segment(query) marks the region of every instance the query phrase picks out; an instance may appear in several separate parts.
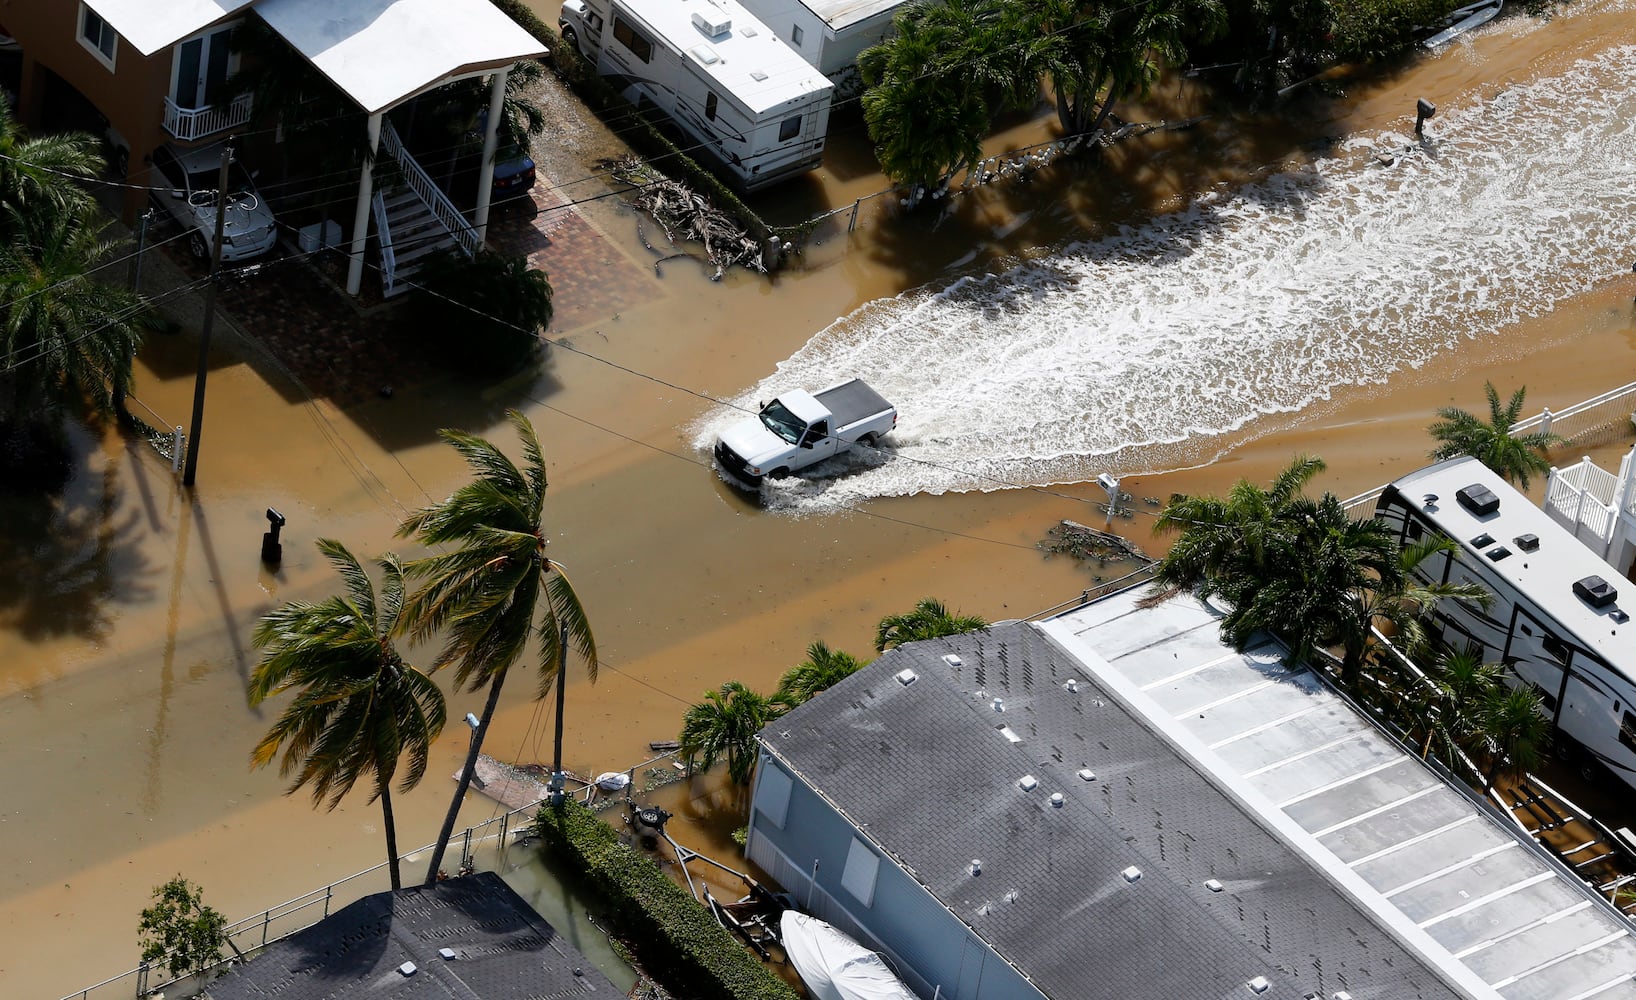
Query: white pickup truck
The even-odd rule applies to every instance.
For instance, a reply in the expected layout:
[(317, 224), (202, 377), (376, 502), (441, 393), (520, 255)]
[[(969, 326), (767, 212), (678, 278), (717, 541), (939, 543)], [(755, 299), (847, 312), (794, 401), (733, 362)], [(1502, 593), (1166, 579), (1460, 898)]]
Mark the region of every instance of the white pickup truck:
[(798, 390), (787, 392), (761, 406), (757, 416), (737, 422), (722, 432), (714, 448), (715, 459), (727, 473), (750, 484), (759, 483), (764, 476), (778, 479), (851, 448), (855, 444), (873, 446), (897, 425), (896, 409), (862, 380), (853, 378), (814, 393)]

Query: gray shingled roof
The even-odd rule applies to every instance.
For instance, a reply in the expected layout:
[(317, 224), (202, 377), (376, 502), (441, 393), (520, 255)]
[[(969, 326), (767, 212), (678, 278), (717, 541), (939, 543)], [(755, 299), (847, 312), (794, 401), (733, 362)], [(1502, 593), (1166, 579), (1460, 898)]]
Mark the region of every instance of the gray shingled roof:
[[(1442, 1000), (1460, 996), (1301, 854), (1290, 848), (1089, 678), (1072, 657), (1033, 625), (1019, 623), (896, 649), (762, 733), (766, 746), (1053, 1000), (1129, 1000), (1140, 997), (1219, 1000), (1251, 998), (1246, 982), (1259, 975), (1271, 981), (1268, 997), (1297, 999), (1311, 992), (1409, 1000)], [(893, 677), (907, 666), (920, 678), (906, 687)], [(1133, 883), (1120, 874), (1133, 865), (1143, 874)], [(1031, 792), (1018, 786), (1025, 774), (1039, 781)], [(982, 859), (981, 875), (968, 873), (971, 859)]]
[[(283, 1000), (323, 1000), (362, 995), (385, 1000), (499, 1000), (593, 996), (616, 999), (623, 994), (494, 873), (478, 873), (437, 884), (376, 894), (354, 902), (317, 924), (272, 945), (242, 966), (236, 966), (206, 989), (211, 1000), (250, 1000), (275, 996)], [(412, 961), (418, 971), (405, 977), (398, 969)], [(440, 957), (442, 948), (454, 951), (454, 959)]]

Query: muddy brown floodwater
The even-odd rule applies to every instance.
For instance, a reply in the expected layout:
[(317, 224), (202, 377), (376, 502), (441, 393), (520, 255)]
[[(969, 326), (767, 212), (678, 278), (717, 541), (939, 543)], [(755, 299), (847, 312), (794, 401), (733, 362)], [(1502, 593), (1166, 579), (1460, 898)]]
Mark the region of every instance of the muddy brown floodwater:
[[(1037, 544), (1060, 518), (1097, 522), (1095, 486), (896, 497), (824, 514), (772, 515), (721, 484), (687, 430), (709, 406), (695, 392), (728, 397), (763, 377), (822, 327), (866, 302), (938, 278), (975, 247), (960, 274), (1031, 256), (1304, 159), (1322, 137), (1402, 125), (1420, 95), (1447, 106), (1562, 69), (1569, 60), (1636, 41), (1636, 22), (1619, 3), (1587, 3), (1545, 25), (1513, 16), (1472, 42), (1369, 81), (1349, 81), (1344, 99), (1289, 105), (1290, 123), (1220, 114), (1195, 131), (1156, 134), (1112, 151), (1104, 170), (1048, 174), (1027, 189), (982, 189), (933, 233), (866, 203), (858, 232), (824, 231), (793, 268), (770, 280), (737, 273), (718, 283), (681, 261), (656, 278), (631, 218), (608, 199), (582, 206), (583, 216), (627, 265), (617, 283), (631, 306), (595, 316), (565, 300), (558, 309), (575, 320), (537, 378), (484, 387), (440, 381), (342, 411), (281, 376), (252, 343), (226, 332), (211, 375), (198, 488), (188, 495), (146, 446), (79, 435), (80, 464), (60, 510), (8, 504), (0, 540), (0, 920), (0, 995), (55, 998), (134, 965), (136, 917), (152, 887), (179, 871), (205, 886), (208, 901), (231, 916), (245, 915), (377, 862), (379, 813), (356, 796), (331, 813), (311, 809), (305, 796), (284, 797), (278, 774), (247, 769), (248, 751), (272, 717), (245, 704), (256, 616), (288, 598), (321, 598), (337, 585), (311, 544), (331, 535), (366, 557), (387, 549), (402, 514), (460, 483), (463, 469), (434, 431), (456, 425), (512, 442), (501, 415), (511, 405), (530, 413), (546, 445), (552, 479), (547, 511), (553, 546), (594, 615), (605, 668), (594, 687), (576, 673), (568, 691), (567, 765), (580, 774), (625, 768), (647, 757), (647, 741), (674, 738), (685, 706), (729, 678), (768, 690), (814, 638), (865, 655), (875, 621), (928, 595), (993, 620), (1025, 616), (1075, 597), (1094, 572), (1042, 554)], [(1464, 342), (1379, 387), (1335, 386), (1327, 403), (1251, 425), (1207, 467), (1126, 481), (1136, 495), (1223, 489), (1240, 476), (1263, 480), (1295, 452), (1319, 452), (1330, 464), (1319, 486), (1350, 496), (1421, 463), (1430, 445), (1424, 428), (1439, 405), (1479, 406), (1483, 381), (1528, 386), (1530, 403), (1559, 408), (1631, 379), (1636, 363), (1631, 305), (1636, 277), (1591, 274), (1581, 295), (1496, 337)], [(142, 359), (136, 395), (167, 424), (185, 423), (192, 390), (190, 337), (158, 338)], [(549, 720), (524, 673), (513, 679), (486, 749), (522, 762), (550, 759)], [(397, 800), (400, 843), (432, 840), (466, 736), (458, 723), (439, 742), (426, 782)], [(776, 196), (807, 211), (843, 206), (884, 186), (843, 136), (830, 168)], [(680, 841), (725, 852), (732, 792), (705, 780), (669, 793)], [(267, 506), (286, 514), (284, 565), (271, 573), (257, 559)], [(1207, 110), (1204, 94), (1167, 84), (1148, 116), (1178, 118)], [(1019, 121), (992, 142), (996, 152), (1045, 137), (1041, 123)], [(602, 149), (606, 140), (564, 127), (563, 149)], [(1160, 547), (1141, 515), (1123, 528), (1150, 551)], [(490, 801), (474, 795), (461, 817), (472, 823), (496, 814)], [(455, 693), (450, 718), (481, 707), (479, 695)], [(558, 182), (585, 166), (543, 157)]]

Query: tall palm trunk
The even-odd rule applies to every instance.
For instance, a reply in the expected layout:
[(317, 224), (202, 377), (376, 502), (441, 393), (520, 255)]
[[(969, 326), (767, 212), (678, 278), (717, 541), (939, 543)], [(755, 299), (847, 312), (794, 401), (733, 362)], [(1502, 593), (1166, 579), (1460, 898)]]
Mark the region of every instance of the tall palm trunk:
[(383, 816), (383, 825), (387, 848), (391, 888), (395, 891), (402, 888), (400, 865), (395, 826), (388, 781), (383, 780), (379, 786), (379, 795)]
[(494, 675), (487, 700), (477, 729), (472, 738), (465, 765), (461, 773), (454, 796), (435, 845), (428, 866), (425, 886), (434, 885), (465, 795), (473, 777), (482, 742), (496, 708), (507, 671), (500, 671)]

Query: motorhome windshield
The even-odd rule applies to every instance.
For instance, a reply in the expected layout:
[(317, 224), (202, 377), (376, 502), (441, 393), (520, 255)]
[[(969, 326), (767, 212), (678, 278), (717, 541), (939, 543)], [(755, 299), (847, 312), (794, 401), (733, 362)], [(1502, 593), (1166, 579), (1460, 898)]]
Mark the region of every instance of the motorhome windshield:
[(798, 444), (806, 426), (805, 422), (791, 412), (778, 399), (761, 409), (760, 417), (763, 424), (772, 432), (790, 444)]

